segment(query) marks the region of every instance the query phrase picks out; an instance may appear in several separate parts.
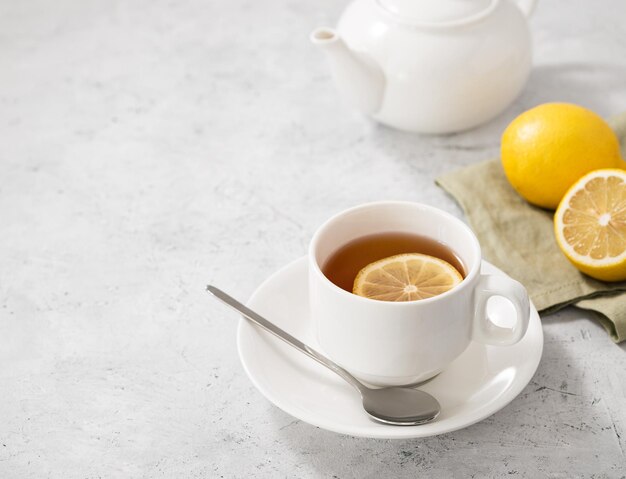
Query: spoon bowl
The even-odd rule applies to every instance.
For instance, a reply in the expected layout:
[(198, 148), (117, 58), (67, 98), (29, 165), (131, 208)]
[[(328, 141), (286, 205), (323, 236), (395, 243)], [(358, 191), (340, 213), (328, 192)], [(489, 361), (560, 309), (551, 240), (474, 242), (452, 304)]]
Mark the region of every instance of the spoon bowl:
[(385, 387), (387, 388), (361, 390), (364, 409), (371, 418), (381, 423), (393, 425), (420, 425), (434, 420), (440, 414), (440, 406), (437, 400), (431, 395), (421, 390), (404, 387)]

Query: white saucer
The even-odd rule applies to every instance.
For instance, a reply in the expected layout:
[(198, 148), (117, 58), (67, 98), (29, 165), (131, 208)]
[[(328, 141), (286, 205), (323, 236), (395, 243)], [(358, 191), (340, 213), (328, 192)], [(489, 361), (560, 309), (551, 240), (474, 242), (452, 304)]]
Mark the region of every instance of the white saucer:
[[(378, 438), (417, 438), (445, 433), (469, 426), (495, 413), (514, 399), (530, 381), (538, 366), (542, 354), (543, 336), (539, 315), (532, 305), (528, 332), (518, 344), (506, 347), (488, 346), (474, 342), (441, 374), (420, 388), (437, 397), (442, 409), (440, 416), (433, 422), (418, 426), (391, 426), (373, 422), (362, 409), (359, 395), (348, 383), (306, 356), (242, 318), (238, 330), (238, 350), (244, 368), (253, 383), (265, 397), (279, 408), (298, 419), (327, 430), (355, 436)], [(308, 315), (308, 284), (307, 260), (303, 257), (291, 263), (267, 279), (251, 297), (248, 306), (314, 348), (318, 347)], [(506, 316), (510, 313), (506, 300), (493, 301), (489, 303), (491, 317)], [(489, 263), (483, 262), (482, 273), (505, 274)]]

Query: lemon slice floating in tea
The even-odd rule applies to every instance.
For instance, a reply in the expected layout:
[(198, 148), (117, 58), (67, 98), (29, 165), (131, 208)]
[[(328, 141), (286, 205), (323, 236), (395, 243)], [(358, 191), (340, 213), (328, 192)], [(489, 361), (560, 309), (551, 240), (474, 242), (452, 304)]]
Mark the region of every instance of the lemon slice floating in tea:
[(581, 271), (597, 279), (608, 281), (620, 281), (626, 279), (626, 171), (617, 169), (600, 169), (587, 174), (571, 187), (562, 200), (555, 214), (555, 232), (558, 245), (569, 260)]
[(353, 293), (357, 295), (376, 300), (398, 302), (420, 300), (436, 296), (450, 290), (464, 279), (457, 269), (447, 262), (438, 258), (418, 253), (410, 253), (397, 255), (382, 259), (372, 263), (363, 268), (357, 275), (354, 282)]

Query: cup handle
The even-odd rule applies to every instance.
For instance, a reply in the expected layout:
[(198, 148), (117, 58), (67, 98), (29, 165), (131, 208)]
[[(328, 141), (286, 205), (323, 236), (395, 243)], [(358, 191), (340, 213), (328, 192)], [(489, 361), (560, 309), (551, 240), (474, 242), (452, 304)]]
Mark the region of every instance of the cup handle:
[[(521, 340), (527, 330), (530, 316), (530, 302), (525, 288), (518, 282), (508, 277), (500, 275), (481, 275), (475, 290), (475, 309), (472, 333), (473, 339), (486, 344), (504, 346), (514, 344)], [(492, 322), (487, 313), (487, 305), (488, 299), (493, 296), (501, 296), (507, 299), (513, 304), (516, 314), (516, 322), (512, 328), (498, 326)]]

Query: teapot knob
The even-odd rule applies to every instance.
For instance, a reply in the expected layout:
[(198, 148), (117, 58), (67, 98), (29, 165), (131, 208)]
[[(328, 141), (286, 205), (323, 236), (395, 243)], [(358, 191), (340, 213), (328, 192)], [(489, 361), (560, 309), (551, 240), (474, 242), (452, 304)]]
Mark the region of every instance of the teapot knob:
[(515, 2), (527, 18), (531, 16), (535, 9), (538, 0), (515, 0)]

